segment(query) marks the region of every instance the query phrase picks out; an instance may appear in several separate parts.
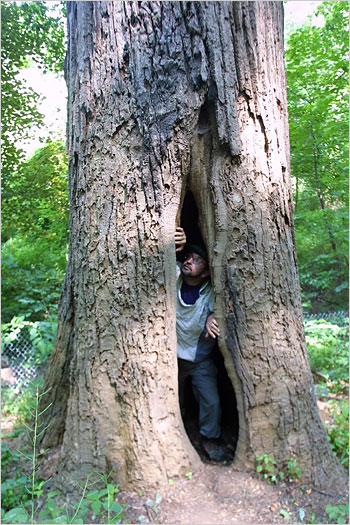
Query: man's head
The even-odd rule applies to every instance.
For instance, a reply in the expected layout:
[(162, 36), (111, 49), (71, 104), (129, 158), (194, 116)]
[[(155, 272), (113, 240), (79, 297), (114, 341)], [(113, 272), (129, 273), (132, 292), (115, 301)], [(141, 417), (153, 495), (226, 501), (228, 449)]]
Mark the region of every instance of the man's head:
[(190, 285), (197, 285), (202, 283), (210, 276), (210, 272), (208, 266), (208, 258), (207, 253), (204, 247), (197, 245), (187, 245), (183, 263), (182, 264), (181, 271), (185, 282)]

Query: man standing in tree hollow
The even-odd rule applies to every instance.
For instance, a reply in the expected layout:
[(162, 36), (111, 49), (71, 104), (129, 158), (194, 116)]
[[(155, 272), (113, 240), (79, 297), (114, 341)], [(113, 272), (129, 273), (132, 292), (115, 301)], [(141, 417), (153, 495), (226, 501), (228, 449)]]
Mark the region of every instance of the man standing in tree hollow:
[[(211, 460), (222, 461), (229, 459), (222, 448), (219, 441), (221, 430), (221, 409), (217, 383), (217, 369), (213, 360), (212, 355), (216, 342), (216, 337), (220, 335), (218, 324), (214, 317), (214, 293), (210, 281), (210, 273), (208, 265), (208, 256), (204, 246), (190, 244), (186, 246), (186, 253), (183, 263), (177, 263), (177, 304), (176, 323), (180, 405), (182, 413), (184, 413), (184, 390), (186, 378), (191, 377), (193, 393), (199, 405), (199, 428), (203, 447)], [(186, 243), (186, 236), (184, 230), (177, 226), (175, 234), (176, 252), (182, 251)]]

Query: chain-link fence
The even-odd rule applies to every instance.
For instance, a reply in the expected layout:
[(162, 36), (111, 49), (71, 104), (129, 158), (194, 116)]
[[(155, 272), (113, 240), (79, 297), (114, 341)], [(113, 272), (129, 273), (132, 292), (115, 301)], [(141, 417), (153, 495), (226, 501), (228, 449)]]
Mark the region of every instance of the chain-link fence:
[(2, 351), (2, 367), (6, 367), (10, 368), (11, 376), (13, 380), (8, 383), (11, 388), (18, 391), (23, 388), (27, 387), (30, 382), (38, 374), (38, 367), (34, 365), (33, 358), (33, 346), (30, 340), (29, 335), (22, 332), (20, 332), (13, 341), (5, 345)]
[(348, 317), (349, 317), (349, 312), (343, 311), (334, 312), (325, 313), (311, 314), (304, 314), (303, 317), (305, 321), (322, 319), (331, 321), (333, 319), (335, 320), (340, 319), (344, 319)]
[[(10, 343), (5, 345), (2, 352), (2, 368), (9, 367), (13, 381), (9, 382), (10, 387), (18, 391), (27, 386), (35, 378), (40, 368), (33, 363), (33, 347), (28, 333), (23, 331), (18, 333), (15, 340)], [(339, 312), (334, 312), (318, 314), (304, 314), (304, 321), (307, 321), (317, 319), (324, 319), (328, 321), (347, 318), (350, 313), (343, 311)]]

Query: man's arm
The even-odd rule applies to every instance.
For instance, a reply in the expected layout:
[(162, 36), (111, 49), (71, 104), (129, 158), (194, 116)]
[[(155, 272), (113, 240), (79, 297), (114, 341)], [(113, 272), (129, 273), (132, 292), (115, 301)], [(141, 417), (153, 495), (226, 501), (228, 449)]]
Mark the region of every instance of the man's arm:
[(176, 252), (182, 251), (186, 243), (186, 236), (184, 231), (182, 227), (178, 226), (176, 229), (175, 234), (175, 240)]

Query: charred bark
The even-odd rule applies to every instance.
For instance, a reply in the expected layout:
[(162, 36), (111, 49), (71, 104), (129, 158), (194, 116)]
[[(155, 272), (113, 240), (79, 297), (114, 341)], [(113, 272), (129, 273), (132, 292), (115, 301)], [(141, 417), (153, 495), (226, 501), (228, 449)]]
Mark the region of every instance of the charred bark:
[(304, 476), (319, 486), (341, 479), (343, 472), (331, 453), (317, 410), (304, 340), (293, 229), (293, 214), (289, 169), (286, 91), (283, 61), (282, 8), (281, 2), (68, 2), (68, 49), (66, 63), (68, 91), (68, 150), (70, 161), (70, 257), (60, 309), (60, 326), (47, 381), (51, 388), (52, 409), (46, 413), (52, 422), (42, 444), (62, 444), (61, 477), (67, 480), (95, 469), (112, 472), (120, 484), (135, 486), (163, 483), (170, 477), (198, 468), (200, 462), (183, 429), (177, 396), (175, 313), (175, 256), (173, 233), (185, 194), (191, 189), (198, 207), (201, 233), (207, 245), (216, 299), (216, 314), (223, 334), (218, 343), (236, 395), (239, 418), (239, 436), (235, 460), (237, 468), (251, 467), (257, 455), (266, 452), (283, 465), (291, 456), (298, 459)]

